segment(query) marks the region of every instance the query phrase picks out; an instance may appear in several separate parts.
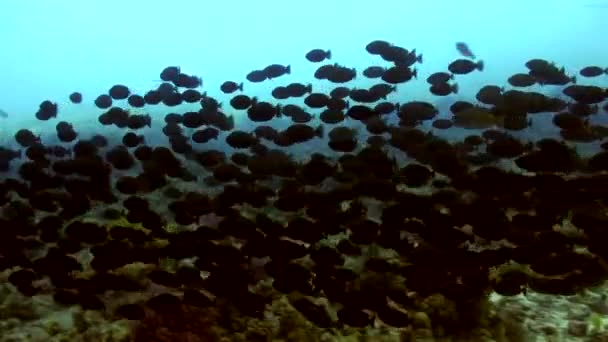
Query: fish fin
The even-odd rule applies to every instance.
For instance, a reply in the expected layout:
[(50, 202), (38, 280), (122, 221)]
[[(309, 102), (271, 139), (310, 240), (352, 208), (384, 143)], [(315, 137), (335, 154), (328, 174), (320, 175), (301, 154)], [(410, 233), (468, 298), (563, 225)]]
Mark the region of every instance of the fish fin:
[(326, 53), (326, 58), (330, 60), (332, 57), (332, 55), (331, 50), (327, 50)]
[(287, 74), (291, 74), (291, 67), (292, 66), (288, 65), (285, 70)]
[(241, 91), (243, 91), (243, 82), (242, 82), (238, 85), (237, 89)]
[(459, 88), (458, 84), (456, 83), (454, 83), (451, 87), (452, 91), (454, 94), (458, 94)]
[(319, 125), (315, 130), (315, 135), (320, 138), (323, 138), (324, 136), (324, 127), (323, 125)]
[(312, 93), (312, 83), (309, 83), (306, 88), (306, 92), (308, 93)]
[(423, 55), (421, 54), (416, 57), (416, 61), (421, 64), (423, 63)]
[(281, 105), (279, 104), (277, 104), (276, 107), (277, 114), (276, 115), (277, 118), (281, 118), (283, 116), (282, 109)]
[(481, 60), (478, 61), (476, 66), (479, 71), (483, 71), (484, 69), (484, 62)]

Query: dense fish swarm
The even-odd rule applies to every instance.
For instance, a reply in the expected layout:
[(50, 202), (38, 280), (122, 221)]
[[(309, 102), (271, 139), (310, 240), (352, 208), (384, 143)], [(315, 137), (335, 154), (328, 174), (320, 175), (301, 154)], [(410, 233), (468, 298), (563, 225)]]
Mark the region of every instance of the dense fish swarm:
[[(116, 84), (105, 93), (88, 96), (76, 91), (68, 96), (73, 106), (90, 100), (100, 109), (99, 126), (116, 126), (124, 131), (119, 140), (99, 132), (86, 138), (76, 125), (61, 120), (61, 107), (49, 100), (42, 102), (34, 115), (40, 120), (56, 120), (57, 144), (48, 144), (26, 127), (15, 132), (14, 139), (21, 149), (0, 146), (0, 269), (11, 272), (7, 280), (24, 295), (51, 294), (57, 303), (113, 312), (116, 316), (145, 323), (138, 340), (151, 341), (151, 311), (168, 321), (175, 331), (194, 330), (211, 340), (211, 334), (181, 315), (225, 302), (244, 316), (263, 317), (278, 293), (285, 294), (291, 306), (319, 328), (364, 327), (380, 324), (402, 328), (418, 325), (428, 299), (438, 295), (455, 306), (460, 315), (449, 316), (427, 310), (436, 334), (465, 335), (477, 325), (478, 303), (492, 291), (509, 297), (530, 291), (567, 296), (602, 283), (608, 276), (608, 210), (608, 150), (581, 156), (572, 143), (599, 142), (608, 135), (608, 128), (592, 122), (593, 116), (606, 111), (607, 88), (580, 84), (560, 66), (542, 59), (530, 59), (520, 73), (507, 77), (505, 85), (484, 85), (470, 102), (456, 101), (450, 106), (451, 116), (442, 115), (434, 103), (401, 96), (398, 86), (416, 80), (423, 55), (381, 40), (368, 43), (365, 51), (378, 57), (378, 64), (359, 69), (333, 62), (337, 56), (327, 49), (312, 49), (304, 57), (311, 63), (319, 63), (312, 79), (275, 86), (264, 99), (247, 96), (247, 84), (279, 79), (293, 72), (290, 64), (270, 64), (243, 76), (245, 80), (227, 80), (218, 88), (231, 99), (223, 103), (204, 92), (203, 79), (170, 65), (160, 72), (161, 84), (143, 94), (135, 94), (128, 85)], [(458, 79), (484, 70), (484, 62), (463, 43), (456, 44), (462, 56), (426, 79), (430, 93), (440, 97), (458, 93)], [(528, 129), (537, 113), (549, 113), (562, 138), (519, 139), (514, 132)], [(112, 307), (104, 300), (111, 291), (142, 292), (151, 287), (156, 291), (146, 299), (139, 297)], [(524, 89), (537, 84), (561, 87), (563, 96), (556, 97)], [(461, 141), (451, 142), (440, 135), (455, 129), (475, 130)], [(582, 77), (605, 77), (607, 69), (592, 65), (579, 71)], [(138, 264), (146, 265), (141, 278), (126, 277), (120, 270)], [(312, 146), (306, 158), (295, 158), (289, 151), (297, 145)], [(146, 129), (166, 136), (168, 144), (152, 144)], [(152, 117), (144, 111), (156, 105), (167, 110), (164, 118)], [(354, 85), (359, 76), (376, 83), (368, 88)], [(209, 147), (217, 141), (225, 142), (227, 149)], [(253, 129), (245, 128), (236, 118), (243, 117)], [(316, 150), (320, 141), (327, 147), (327, 154)]]

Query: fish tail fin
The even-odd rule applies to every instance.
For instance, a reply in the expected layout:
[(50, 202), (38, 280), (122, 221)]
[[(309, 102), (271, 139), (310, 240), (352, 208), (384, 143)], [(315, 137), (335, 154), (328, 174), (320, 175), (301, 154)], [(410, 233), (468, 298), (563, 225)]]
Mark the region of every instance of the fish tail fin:
[(239, 91), (243, 91), (243, 82), (241, 82), (238, 86), (237, 88)]
[(608, 74), (608, 68), (605, 68), (604, 71), (605, 74)]
[(286, 72), (287, 74), (291, 74), (291, 67), (292, 66), (288, 65), (285, 70), (286, 70)]
[(423, 55), (421, 54), (416, 57), (416, 61), (421, 64), (423, 63)]
[(326, 58), (329, 60), (331, 60), (332, 56), (331, 50), (327, 50), (326, 53)]
[(576, 84), (577, 83), (577, 79), (576, 76), (572, 76), (570, 79), (573, 84)]
[(319, 125), (315, 130), (315, 135), (320, 138), (322, 139), (324, 136), (324, 127), (323, 125)]
[(412, 74), (412, 75), (416, 80), (417, 78), (417, 69), (413, 69)]
[(484, 69), (484, 62), (481, 60), (478, 61), (476, 66), (479, 71), (483, 71)]
[(451, 87), (452, 91), (454, 94), (458, 94), (459, 88), (458, 84), (456, 83), (454, 83)]
[(277, 104), (276, 107), (276, 116), (277, 118), (281, 118), (283, 114), (282, 111), (282, 106), (279, 104)]
[(312, 83), (309, 83), (306, 88), (306, 92), (308, 93), (312, 93)]

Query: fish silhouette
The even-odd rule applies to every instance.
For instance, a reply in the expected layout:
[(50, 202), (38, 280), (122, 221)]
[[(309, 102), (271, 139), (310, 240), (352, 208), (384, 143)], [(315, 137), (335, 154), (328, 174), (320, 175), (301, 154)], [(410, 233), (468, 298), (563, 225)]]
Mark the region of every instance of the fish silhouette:
[(9, 114), (8, 116), (8, 113), (1, 109), (0, 110), (0, 118), (8, 118)]
[(466, 43), (462, 42), (457, 42), (456, 45), (457, 50), (462, 54), (460, 55), (470, 58), (475, 59), (476, 57), (472, 52)]

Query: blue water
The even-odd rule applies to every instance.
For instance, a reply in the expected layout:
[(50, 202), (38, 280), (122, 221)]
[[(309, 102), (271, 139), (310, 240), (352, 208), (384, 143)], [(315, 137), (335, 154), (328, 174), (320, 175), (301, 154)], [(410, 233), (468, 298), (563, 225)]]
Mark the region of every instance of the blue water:
[[(365, 44), (374, 39), (383, 39), (424, 53), (424, 64), (419, 67), (420, 80), (400, 87), (399, 100), (410, 98), (434, 99), (422, 82), (429, 73), (443, 69), (457, 56), (454, 41), (466, 41), (486, 63), (486, 70), (460, 79), (460, 96), (468, 98), (484, 83), (506, 84), (506, 78), (513, 73), (526, 70), (522, 63), (535, 56), (557, 61), (572, 72), (590, 64), (600, 64), (608, 59), (608, 47), (602, 40), (608, 33), (608, 27), (602, 23), (608, 12), (608, 2), (596, 0), (570, 1), (525, 1), (491, 2), (470, 0), (453, 2), (435, 0), (395, 2), (391, 0), (335, 2), (316, 0), (293, 3), (272, 0), (215, 2), (187, 0), (167, 2), (155, 1), (67, 1), (24, 0), (0, 3), (0, 33), (2, 48), (0, 55), (0, 108), (11, 114), (10, 120), (2, 121), (2, 129), (23, 123), (44, 131), (46, 124), (36, 122), (33, 115), (40, 101), (50, 98), (61, 106), (61, 120), (90, 122), (100, 111), (92, 105), (92, 99), (116, 83), (128, 84), (135, 92), (148, 90), (158, 82), (158, 71), (168, 65), (180, 65), (185, 72), (202, 75), (208, 94), (220, 97), (219, 85), (226, 80), (242, 80), (248, 72), (274, 62), (292, 64), (293, 75), (261, 84), (246, 84), (246, 93), (268, 98), (270, 88), (280, 84), (311, 79), (316, 66), (304, 60), (304, 54), (311, 48), (331, 48), (335, 62), (362, 68), (379, 60), (365, 53)], [(85, 106), (70, 106), (66, 96), (75, 90), (81, 91), (85, 97)]]

